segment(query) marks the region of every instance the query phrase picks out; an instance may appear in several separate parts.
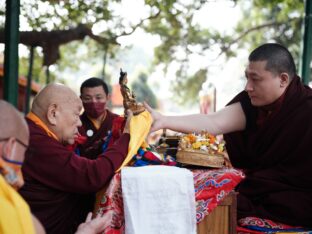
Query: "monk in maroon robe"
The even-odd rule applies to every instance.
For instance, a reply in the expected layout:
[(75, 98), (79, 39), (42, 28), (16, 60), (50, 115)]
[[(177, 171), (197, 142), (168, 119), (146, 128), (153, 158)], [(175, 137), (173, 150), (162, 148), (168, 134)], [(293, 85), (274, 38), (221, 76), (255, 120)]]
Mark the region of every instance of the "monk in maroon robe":
[(238, 200), (238, 214), (239, 218), (250, 216), (261, 217), (288, 224), (301, 226), (312, 227), (312, 179), (311, 175), (312, 157), (311, 138), (312, 140), (312, 125), (308, 124), (312, 117), (312, 90), (308, 87), (303, 85), (298, 77), (295, 77), (284, 94), (274, 103), (265, 107), (260, 108), (252, 105), (248, 96), (248, 93), (244, 91), (234, 98), (230, 103), (239, 102), (242, 106), (246, 117), (247, 125), (245, 130), (224, 135), (224, 138), (227, 143), (227, 149), (233, 166), (237, 168), (243, 168), (247, 178), (239, 184), (238, 189), (239, 193)]
[(244, 91), (237, 96), (224, 108), (215, 113), (205, 115), (201, 114), (182, 116), (165, 116), (153, 110), (147, 104), (146, 107), (152, 114), (154, 120), (151, 131), (166, 128), (183, 132), (198, 132), (206, 130), (215, 135), (224, 134), (227, 150), (233, 166), (244, 170), (247, 178), (238, 185), (238, 218), (253, 216), (264, 218), (290, 225), (308, 227), (312, 227), (312, 149), (311, 145), (312, 139), (312, 90), (308, 87), (303, 85), (297, 76), (294, 61), (289, 51), (283, 46), (276, 43), (267, 43), (256, 48), (250, 55), (245, 74), (247, 82)]
[(88, 79), (83, 82), (80, 88), (81, 96), (80, 95), (84, 109), (84, 111), (80, 118), (83, 125), (78, 129), (81, 135), (86, 137), (86, 142), (78, 145), (78, 149), (77, 153), (83, 156), (91, 159), (95, 159), (98, 155), (104, 152), (106, 148), (111, 137), (112, 132), (112, 128), (114, 120), (119, 116), (109, 111), (106, 107), (110, 97), (108, 90), (107, 84), (101, 79), (92, 77)]
[(107, 184), (115, 172), (121, 165), (127, 153), (129, 138), (129, 122), (127, 122), (123, 133), (118, 141), (107, 150), (105, 154), (100, 155), (96, 160), (91, 160), (77, 155), (65, 146), (74, 143), (78, 133), (78, 127), (82, 125), (79, 116), (82, 106), (81, 101), (75, 93), (64, 85), (50, 84), (43, 89), (36, 97), (33, 103), (32, 110), (27, 117), (27, 121), (30, 129), (30, 138), (29, 147), (26, 152), (24, 164), (22, 168), (25, 181), (25, 185), (21, 188), (20, 192), (30, 206), (32, 211), (39, 219), (48, 233), (74, 233), (78, 226), (85, 218), (88, 212), (92, 210), (92, 202), (93, 195)]

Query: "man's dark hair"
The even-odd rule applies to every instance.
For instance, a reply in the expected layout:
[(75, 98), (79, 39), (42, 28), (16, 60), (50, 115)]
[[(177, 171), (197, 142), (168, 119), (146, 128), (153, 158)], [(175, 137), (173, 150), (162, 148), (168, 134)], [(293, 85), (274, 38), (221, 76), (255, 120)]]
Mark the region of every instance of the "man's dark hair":
[(266, 68), (267, 70), (272, 72), (276, 74), (280, 74), (284, 72), (288, 74), (291, 81), (296, 74), (296, 68), (293, 57), (292, 56), (286, 47), (276, 43), (266, 43), (253, 50), (249, 56), (249, 62), (263, 61), (267, 61)]
[(101, 79), (99, 78), (93, 77), (91, 78), (90, 78), (84, 81), (81, 85), (80, 90), (80, 94), (82, 94), (83, 87), (84, 88), (91, 88), (95, 87), (102, 86), (104, 91), (106, 94), (107, 96), (108, 94), (109, 93), (107, 84)]

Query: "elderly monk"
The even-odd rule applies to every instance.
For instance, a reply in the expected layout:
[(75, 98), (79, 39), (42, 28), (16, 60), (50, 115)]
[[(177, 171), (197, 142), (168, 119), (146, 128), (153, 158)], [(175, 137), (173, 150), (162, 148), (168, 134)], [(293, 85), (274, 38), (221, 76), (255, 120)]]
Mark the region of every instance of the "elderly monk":
[(35, 217), (31, 215), (29, 207), (20, 195), (15, 191), (25, 184), (21, 173), (21, 166), (24, 160), (24, 154), (28, 145), (29, 139), (29, 132), (26, 122), (20, 113), (10, 104), (2, 100), (0, 100), (0, 161), (0, 233), (5, 234), (11, 234), (9, 233), (20, 234), (45, 233), (42, 226)]
[(25, 162), (22, 169), (25, 181), (25, 184), (20, 192), (29, 204), (33, 213), (38, 217), (48, 233), (73, 233), (77, 228), (78, 224), (82, 222), (88, 212), (92, 209), (90, 195), (104, 187), (109, 181), (113, 175), (115, 170), (119, 168), (123, 161), (127, 153), (129, 140), (129, 122), (131, 118), (131, 112), (123, 133), (118, 141), (107, 150), (105, 154), (101, 155), (95, 160), (86, 159), (77, 155), (66, 147), (69, 144), (73, 144), (78, 133), (78, 127), (82, 125), (79, 116), (82, 106), (81, 99), (69, 88), (60, 84), (49, 84), (35, 97), (31, 111), (27, 116), (27, 121), (30, 131), (30, 139), (29, 146), (25, 156)]
[(266, 43), (257, 48), (249, 55), (249, 62), (245, 70), (246, 82), (245, 90), (240, 93), (224, 108), (215, 113), (207, 115), (165, 116), (146, 106), (152, 114), (154, 120), (153, 129), (167, 128), (178, 131), (191, 132), (199, 132), (206, 129), (213, 134), (223, 134), (227, 144), (227, 150), (233, 166), (244, 170), (247, 178), (238, 185), (238, 218), (249, 216), (255, 216), (268, 219), (290, 225), (312, 227), (312, 178), (311, 174), (312, 162), (312, 149), (311, 145), (312, 133), (312, 91), (310, 87), (304, 85), (296, 74), (296, 67), (292, 56), (285, 46), (274, 43)]

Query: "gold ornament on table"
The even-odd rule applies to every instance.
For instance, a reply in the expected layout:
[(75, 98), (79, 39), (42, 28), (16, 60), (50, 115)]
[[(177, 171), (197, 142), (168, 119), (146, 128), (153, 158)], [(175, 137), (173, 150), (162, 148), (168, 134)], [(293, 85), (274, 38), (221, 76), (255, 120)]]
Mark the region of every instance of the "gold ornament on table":
[(128, 79), (127, 78), (127, 72), (123, 72), (121, 68), (120, 70), (120, 76), (119, 78), (120, 90), (123, 97), (123, 104), (125, 111), (125, 115), (126, 117), (126, 112), (129, 108), (133, 113), (135, 115), (137, 115), (141, 113), (145, 110), (145, 108), (142, 103), (137, 102), (135, 98), (136, 98), (135, 94), (132, 92), (130, 90), (127, 86)]
[(201, 132), (203, 133), (197, 134), (187, 134), (180, 138), (179, 145), (177, 156), (177, 161), (181, 163), (199, 166), (203, 166), (219, 168), (223, 167), (225, 163), (224, 151), (225, 149), (225, 141), (220, 141), (213, 135), (205, 131)]

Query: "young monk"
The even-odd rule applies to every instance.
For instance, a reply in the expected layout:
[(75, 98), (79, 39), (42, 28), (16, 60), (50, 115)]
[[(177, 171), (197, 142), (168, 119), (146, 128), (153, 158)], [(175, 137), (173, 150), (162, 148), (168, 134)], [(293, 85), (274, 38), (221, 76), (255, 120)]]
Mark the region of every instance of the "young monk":
[(110, 98), (107, 85), (102, 79), (97, 78), (93, 77), (88, 79), (83, 82), (80, 88), (81, 98), (84, 110), (83, 114), (80, 117), (82, 125), (78, 130), (81, 135), (86, 137), (86, 142), (78, 146), (79, 152), (81, 155), (89, 158), (94, 159), (103, 152), (103, 148), (106, 140), (108, 142), (112, 129), (113, 122), (119, 115), (113, 113), (107, 109), (107, 105)]
[(228, 153), (233, 166), (245, 170), (246, 178), (238, 187), (238, 218), (250, 216), (256, 216), (291, 225), (308, 227), (312, 227), (312, 178), (311, 174), (312, 162), (312, 149), (311, 145), (312, 133), (312, 90), (307, 86), (303, 85), (300, 79), (296, 74), (296, 70), (293, 58), (289, 52), (284, 46), (274, 43), (268, 43), (257, 48), (249, 55), (249, 63), (246, 68), (245, 74), (247, 82), (244, 90), (235, 97), (226, 107), (215, 113), (207, 115), (165, 116), (153, 110), (147, 104), (146, 107), (152, 114), (154, 121), (152, 130), (167, 128), (177, 131), (186, 132), (198, 132), (206, 130), (215, 135), (224, 134)]
[(115, 172), (121, 165), (128, 151), (129, 135), (129, 124), (132, 114), (131, 112), (122, 134), (118, 141), (107, 150), (105, 154), (101, 155), (95, 160), (90, 160), (77, 155), (65, 146), (74, 143), (81, 123), (79, 116), (82, 106), (81, 100), (73, 91), (64, 85), (56, 84), (49, 84), (35, 97), (30, 114), (28, 114), (26, 119), (30, 130), (30, 136), (29, 147), (25, 155), (25, 162), (22, 168), (25, 180), (25, 184), (22, 188), (20, 192), (30, 206), (32, 211), (41, 222), (48, 233), (74, 233), (78, 225), (83, 221), (87, 214), (92, 208), (90, 195), (104, 187), (109, 181)]

